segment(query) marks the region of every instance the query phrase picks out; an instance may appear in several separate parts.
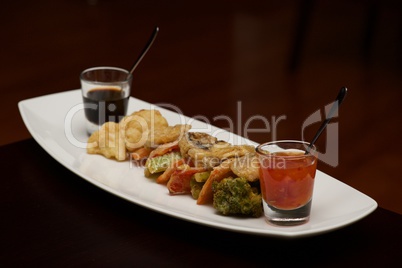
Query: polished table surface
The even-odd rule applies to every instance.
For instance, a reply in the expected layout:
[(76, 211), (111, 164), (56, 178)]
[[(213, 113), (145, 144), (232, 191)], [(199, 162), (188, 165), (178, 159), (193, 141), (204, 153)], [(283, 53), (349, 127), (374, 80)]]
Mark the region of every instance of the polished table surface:
[(344, 228), (312, 237), (285, 239), (242, 234), (212, 228), (181, 220), (151, 211), (107, 193), (72, 173), (46, 153), (32, 138), (0, 147), (0, 169), (10, 175), (3, 176), (0, 199), (1, 217), (1, 231), (0, 266), (63, 266), (120, 267), (124, 266), (141, 267), (159, 266), (170, 267), (199, 267), (214, 266), (237, 267), (265, 265), (292, 265), (329, 267), (375, 265), (384, 267), (400, 262), (400, 242), (402, 238), (402, 215), (380, 208), (361, 220)]

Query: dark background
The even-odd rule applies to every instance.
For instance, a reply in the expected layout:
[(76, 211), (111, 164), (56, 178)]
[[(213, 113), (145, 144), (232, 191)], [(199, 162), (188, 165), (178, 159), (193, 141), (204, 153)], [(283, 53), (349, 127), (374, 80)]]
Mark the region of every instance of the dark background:
[[(346, 0), (336, 1), (178, 1), (80, 0), (38, 1), (16, 0), (3, 3), (0, 12), (1, 55), (0, 76), (2, 126), (0, 146), (31, 137), (19, 116), (17, 103), (24, 99), (79, 88), (79, 74), (83, 69), (94, 66), (105, 65), (129, 68), (137, 57), (155, 26), (160, 26), (160, 32), (153, 46), (134, 74), (132, 96), (153, 103), (168, 103), (176, 105), (187, 116), (204, 115), (212, 124), (225, 128), (229, 127), (225, 120), (216, 120), (216, 116), (226, 116), (234, 120), (234, 132), (244, 136), (243, 126), (249, 117), (256, 115), (264, 116), (272, 123), (272, 117), (287, 116), (277, 125), (276, 139), (302, 139), (302, 123), (313, 113), (332, 102), (341, 86), (348, 86), (349, 94), (333, 122), (339, 125), (339, 165), (335, 167), (320, 162), (319, 169), (372, 197), (384, 208), (402, 213), (400, 164), (402, 164), (401, 145), (402, 64), (402, 1), (381, 1)], [(272, 133), (249, 134), (250, 139), (260, 142), (272, 140)], [(320, 124), (317, 123), (304, 130), (305, 139), (310, 139)], [(325, 149), (325, 135), (320, 138), (318, 145)], [(262, 127), (256, 120), (254, 128)]]

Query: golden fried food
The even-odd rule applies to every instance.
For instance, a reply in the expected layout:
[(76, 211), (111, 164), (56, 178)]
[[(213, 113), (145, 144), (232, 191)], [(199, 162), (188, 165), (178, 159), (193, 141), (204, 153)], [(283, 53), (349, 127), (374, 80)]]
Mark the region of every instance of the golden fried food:
[(259, 161), (256, 155), (254, 154), (247, 154), (239, 158), (237, 158), (232, 162), (230, 164), (230, 168), (233, 172), (233, 173), (239, 177), (245, 178), (246, 180), (250, 182), (257, 181), (259, 178)]
[(212, 186), (213, 182), (219, 182), (223, 179), (232, 176), (233, 174), (239, 177), (244, 178), (248, 181), (252, 182), (259, 180), (259, 164), (257, 156), (253, 153), (248, 153), (241, 157), (233, 157), (223, 161), (219, 166), (214, 167), (210, 174), (210, 175), (202, 188), (197, 201), (199, 205), (208, 203), (212, 202), (213, 196)]
[(153, 148), (159, 145), (164, 144), (175, 141), (179, 139), (186, 133), (191, 129), (191, 125), (181, 124), (177, 124), (179, 125), (163, 127), (155, 128), (154, 131), (150, 131), (149, 134), (148, 139), (145, 145), (145, 146)]
[(93, 133), (88, 140), (87, 152), (91, 154), (101, 154), (108, 158), (113, 158), (119, 161), (127, 160), (126, 152), (133, 152), (141, 148), (154, 148), (161, 144), (164, 144), (178, 140), (186, 132), (192, 127), (189, 125), (181, 125), (169, 126), (167, 121), (158, 110), (140, 110), (129, 115), (123, 118), (120, 123), (108, 122), (103, 125), (100, 130)]
[(143, 109), (132, 113), (131, 115), (125, 117), (129, 117), (133, 118), (133, 120), (129, 120), (126, 127), (129, 129), (136, 129), (140, 132), (143, 132), (147, 130), (147, 129), (151, 131), (158, 128), (164, 127), (168, 127), (169, 125), (166, 119), (161, 115), (160, 111), (156, 110), (147, 110)]
[(174, 141), (178, 139), (192, 127), (189, 125), (181, 125), (169, 126), (167, 121), (158, 110), (142, 110), (133, 113), (122, 120), (121, 124), (124, 124), (126, 143), (127, 150), (132, 151), (144, 146), (150, 148), (154, 148), (161, 144), (162, 144)]
[(87, 147), (87, 152), (90, 154), (99, 154), (103, 155), (108, 158), (113, 158), (119, 161), (124, 161), (126, 158), (126, 150), (124, 138), (124, 135), (120, 128), (119, 124), (112, 122), (108, 122), (103, 124), (101, 128), (97, 131), (96, 131), (89, 137)]
[(125, 141), (126, 149), (131, 152), (135, 150), (144, 146), (148, 139), (149, 134), (150, 130), (150, 126), (148, 125), (148, 121), (143, 117), (133, 113), (132, 115), (124, 117), (120, 124), (125, 134)]
[(126, 142), (126, 147), (129, 151), (133, 151), (139, 148), (144, 146), (147, 141), (150, 134), (152, 132), (156, 129), (168, 127), (168, 122), (161, 114), (158, 110), (142, 110), (131, 113), (133, 114), (126, 116), (120, 123), (124, 125)]
[(208, 169), (212, 169), (214, 167), (219, 165), (223, 160), (235, 157), (241, 157), (247, 154), (255, 152), (255, 148), (253, 146), (245, 145), (233, 145), (227, 142), (223, 141), (219, 141), (215, 138), (208, 134), (204, 133), (189, 132), (183, 136), (179, 143), (181, 154), (185, 157), (190, 157), (196, 166), (202, 166)]
[(230, 167), (234, 160), (234, 158), (232, 158), (224, 161), (218, 166), (214, 167), (210, 174), (210, 175), (205, 183), (202, 188), (200, 192), (199, 196), (197, 200), (197, 204), (200, 205), (206, 204), (212, 202), (213, 198), (213, 193), (212, 186), (214, 182), (219, 182), (225, 178), (229, 177), (232, 173), (232, 171)]
[(180, 139), (179, 143), (180, 151), (183, 157), (189, 157), (188, 152), (191, 149), (195, 148), (208, 149), (212, 147), (212, 146), (218, 142), (217, 138), (210, 135), (206, 133), (198, 132), (188, 132), (187, 134)]

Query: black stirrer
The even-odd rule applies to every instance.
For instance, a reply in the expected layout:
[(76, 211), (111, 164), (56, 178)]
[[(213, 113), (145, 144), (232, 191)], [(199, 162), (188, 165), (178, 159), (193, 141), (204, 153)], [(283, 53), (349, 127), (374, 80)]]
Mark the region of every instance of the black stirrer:
[(308, 154), (310, 151), (312, 147), (319, 137), (328, 124), (332, 118), (335, 112), (339, 107), (345, 98), (347, 93), (347, 89), (346, 87), (342, 87), (339, 92), (335, 100), (335, 101), (330, 110), (328, 113), (326, 120), (322, 123), (320, 127), (316, 133), (314, 137), (307, 148), (305, 154)]

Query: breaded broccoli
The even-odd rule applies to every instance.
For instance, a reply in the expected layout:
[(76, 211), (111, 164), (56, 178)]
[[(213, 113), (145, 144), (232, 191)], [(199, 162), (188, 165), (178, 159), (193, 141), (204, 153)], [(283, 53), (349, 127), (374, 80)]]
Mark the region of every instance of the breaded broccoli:
[(213, 206), (216, 210), (224, 215), (245, 215), (255, 217), (259, 217), (263, 214), (262, 202), (262, 198), (257, 187), (252, 187), (246, 179), (242, 178), (234, 178), (230, 177), (226, 178), (219, 182), (214, 182), (212, 186), (214, 195), (213, 198)]

